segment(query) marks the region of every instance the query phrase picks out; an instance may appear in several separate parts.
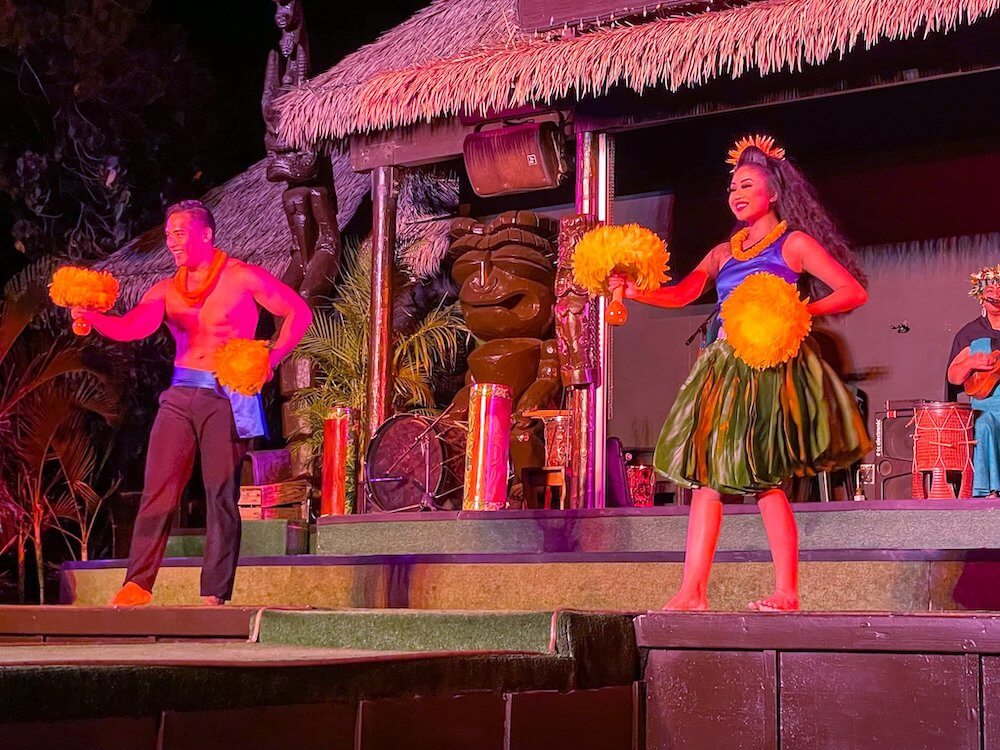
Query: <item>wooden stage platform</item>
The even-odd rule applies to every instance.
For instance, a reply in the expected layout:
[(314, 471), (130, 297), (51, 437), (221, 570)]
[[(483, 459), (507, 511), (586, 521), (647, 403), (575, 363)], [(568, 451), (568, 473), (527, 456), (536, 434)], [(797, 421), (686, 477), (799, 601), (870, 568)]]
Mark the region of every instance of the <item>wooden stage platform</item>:
[(270, 524), (247, 534), (232, 606), (222, 610), (169, 606), (198, 602), (199, 535), (174, 541), (154, 591), (154, 607), (130, 612), (99, 608), (121, 584), (124, 561), (71, 562), (62, 569), (64, 607), (0, 611), (0, 735), (48, 749), (64, 736), (101, 738), (111, 724), (135, 735), (123, 748), (272, 747), (396, 748), (405, 737), (407, 748), (619, 748), (631, 750), (856, 750), (1000, 748), (1000, 616), (977, 610), (1000, 609), (1000, 500), (809, 503), (794, 507), (800, 529), (802, 614), (745, 613), (746, 602), (770, 590), (773, 574), (763, 530), (753, 505), (728, 505), (709, 594), (716, 613), (655, 612), (681, 580), (686, 507), (559, 512), (421, 513), (322, 519), (313, 530)]
[(346, 750), (516, 748), (526, 750), (557, 747), (631, 749), (641, 745), (641, 695), (637, 680), (639, 659), (630, 614), (617, 613), (539, 612), (527, 613), (425, 613), (402, 611), (255, 610), (151, 607), (142, 609), (0, 607), (0, 748), (51, 750), (58, 747), (128, 750), (191, 750), (239, 747), (267, 750), (342, 748)]
[(58, 747), (135, 749), (247, 747), (267, 749), (496, 748), (601, 750), (971, 750), (1000, 747), (1000, 615), (985, 613), (750, 613), (448, 612), (166, 608), (127, 610), (46, 607), (0, 609), (0, 745), (25, 749)]

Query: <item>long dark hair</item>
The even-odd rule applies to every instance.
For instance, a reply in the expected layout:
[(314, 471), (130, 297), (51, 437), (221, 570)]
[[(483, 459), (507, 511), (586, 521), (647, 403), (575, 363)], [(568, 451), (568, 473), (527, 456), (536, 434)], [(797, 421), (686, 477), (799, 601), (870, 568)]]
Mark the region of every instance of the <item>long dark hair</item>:
[[(867, 277), (860, 267), (856, 256), (831, 216), (822, 205), (814, 188), (796, 166), (788, 159), (777, 159), (768, 156), (758, 148), (752, 146), (744, 149), (738, 161), (737, 168), (749, 165), (755, 166), (764, 172), (767, 183), (776, 193), (775, 211), (779, 219), (787, 221), (790, 230), (801, 230), (816, 240), (863, 285), (867, 287)], [(815, 300), (829, 293), (830, 287), (810, 275), (803, 283), (803, 290), (811, 299)]]

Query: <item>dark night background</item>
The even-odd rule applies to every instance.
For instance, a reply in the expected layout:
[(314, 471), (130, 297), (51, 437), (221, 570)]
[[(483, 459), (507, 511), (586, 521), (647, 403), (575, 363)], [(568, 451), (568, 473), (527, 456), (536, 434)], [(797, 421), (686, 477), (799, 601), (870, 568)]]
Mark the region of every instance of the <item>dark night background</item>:
[[(235, 175), (264, 156), (263, 139), (264, 128), (259, 109), (263, 72), (268, 51), (274, 47), (279, 35), (273, 20), (274, 4), (268, 0), (153, 0), (145, 14), (146, 21), (161, 27), (177, 26), (182, 36), (181, 45), (188, 50), (194, 63), (209, 74), (210, 99), (203, 104), (209, 132), (205, 138), (194, 130), (180, 131), (190, 142), (189, 157), (201, 173), (197, 181), (176, 187), (159, 202), (195, 197)], [(355, 49), (376, 39), (381, 34), (429, 3), (425, 0), (386, 0), (346, 12), (342, 4), (304, 0), (305, 13), (310, 39), (314, 73), (327, 69)], [(11, 199), (0, 190), (0, 284), (25, 265), (25, 257), (15, 249), (11, 231), (14, 220)], [(10, 128), (19, 122), (16, 99), (6, 98), (4, 116)], [(144, 184), (141, 177), (134, 180), (133, 191), (144, 190), (153, 196), (162, 186)], [(49, 4), (17, 2), (12, 6), (19, 10), (34, 5), (41, 7)], [(0, 0), (0, 23), (4, 23), (4, 11), (11, 7), (6, 0)], [(28, 118), (23, 118), (23, 128), (31, 128)], [(185, 144), (172, 143), (176, 153)], [(0, 74), (9, 76), (12, 65)]]

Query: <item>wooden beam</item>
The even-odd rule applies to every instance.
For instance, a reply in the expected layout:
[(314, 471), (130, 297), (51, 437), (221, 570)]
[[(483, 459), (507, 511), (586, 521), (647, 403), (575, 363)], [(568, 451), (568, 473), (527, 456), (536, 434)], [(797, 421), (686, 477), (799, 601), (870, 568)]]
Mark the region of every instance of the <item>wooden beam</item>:
[(503, 116), (513, 121), (571, 121), (571, 111), (565, 108), (561, 111), (523, 107), (515, 111), (500, 113), (488, 113), (486, 120), (469, 116), (445, 118), (429, 123), (366, 134), (352, 135), (349, 142), (351, 164), (353, 171), (367, 171), (382, 166), (414, 167), (449, 160), (463, 155), (463, 146), (466, 136), (475, 131), (478, 124), (488, 121), (487, 128), (500, 127)]
[[(371, 287), (366, 418), (367, 444), (392, 410), (393, 383), (392, 378), (393, 335), (392, 326), (393, 296), (393, 282), (396, 230), (396, 205), (398, 194), (399, 170), (392, 166), (383, 166), (372, 171), (372, 196), (373, 214)], [(366, 512), (366, 503), (359, 503), (358, 512)]]
[(353, 135), (350, 139), (350, 156), (352, 169), (356, 171), (367, 171), (383, 166), (416, 166), (448, 160), (462, 155), (465, 136), (474, 131), (474, 126), (461, 123), (457, 117), (425, 124), (364, 135)]

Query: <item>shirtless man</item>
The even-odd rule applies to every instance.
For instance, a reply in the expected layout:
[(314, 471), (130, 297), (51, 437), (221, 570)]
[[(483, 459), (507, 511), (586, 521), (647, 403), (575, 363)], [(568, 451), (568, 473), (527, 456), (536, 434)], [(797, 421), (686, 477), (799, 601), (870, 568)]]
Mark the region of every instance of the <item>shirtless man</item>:
[(152, 286), (133, 309), (119, 317), (76, 308), (71, 314), (90, 323), (99, 333), (118, 341), (133, 341), (153, 334), (165, 320), (176, 345), (174, 376), (170, 387), (159, 396), (160, 406), (150, 436), (146, 463), (144, 489), (134, 530), (125, 584), (111, 602), (116, 606), (147, 605), (161, 563), (175, 507), (192, 473), (196, 449), (200, 455), (206, 495), (207, 524), (200, 594), (207, 605), (219, 605), (231, 598), (240, 543), (239, 476), (249, 438), (265, 433), (259, 396), (243, 397), (219, 386), (213, 373), (215, 352), (229, 339), (254, 337), (259, 315), (258, 304), (283, 321), (269, 353), (271, 371), (293, 349), (312, 320), (311, 311), (301, 297), (262, 268), (228, 257), (214, 245), (214, 217), (199, 201), (184, 201), (168, 208), (166, 216), (166, 243), (179, 269), (176, 275)]

